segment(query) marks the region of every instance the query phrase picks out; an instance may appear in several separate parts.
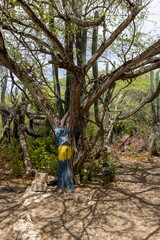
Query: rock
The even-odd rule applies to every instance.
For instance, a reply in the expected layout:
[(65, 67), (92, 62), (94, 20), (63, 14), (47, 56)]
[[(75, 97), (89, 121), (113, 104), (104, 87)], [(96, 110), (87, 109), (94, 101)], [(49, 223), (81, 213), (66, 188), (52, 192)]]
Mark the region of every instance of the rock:
[(46, 173), (36, 172), (35, 179), (32, 183), (31, 187), (31, 191), (38, 192), (43, 192), (47, 191), (47, 183), (46, 183), (48, 179), (48, 173)]
[(55, 184), (57, 182), (58, 178), (53, 176), (49, 175), (47, 179), (47, 184), (50, 185)]
[(48, 178), (48, 173), (46, 173), (36, 172), (35, 177), (35, 181), (38, 182), (46, 183)]
[(131, 147), (132, 150), (133, 148), (133, 151), (138, 152), (142, 151), (145, 146), (145, 144), (143, 140), (135, 137), (131, 137), (129, 142)]
[(39, 182), (35, 180), (32, 182), (31, 189), (32, 191), (39, 192), (43, 192), (47, 191), (47, 187), (48, 187), (46, 183), (47, 182)]
[(3, 187), (0, 189), (0, 193), (8, 193), (13, 192), (13, 189), (10, 187)]
[(52, 192), (44, 193), (40, 192), (42, 193), (37, 193), (36, 195), (34, 191), (34, 195), (30, 195), (29, 197), (29, 195), (25, 198), (21, 200), (24, 200), (23, 205), (24, 206), (28, 206), (32, 204), (36, 204), (42, 202), (40, 201), (44, 201), (42, 200), (49, 197), (52, 195)]
[(112, 148), (110, 146), (106, 145), (104, 146), (107, 152), (107, 154), (110, 154), (112, 152)]
[(88, 206), (92, 206), (97, 202), (93, 201), (89, 201), (88, 204)]
[(74, 201), (78, 203), (78, 202), (81, 203), (85, 203), (90, 200), (90, 198), (82, 194), (78, 193), (76, 195), (75, 194), (73, 198), (74, 200)]
[(74, 178), (75, 185), (79, 185), (80, 183), (80, 176), (79, 175), (75, 175)]
[(143, 140), (136, 137), (130, 137), (128, 136), (130, 135), (126, 134), (119, 140), (118, 145), (118, 150), (122, 152), (129, 151), (138, 152), (142, 151), (145, 146), (145, 144)]
[(126, 134), (119, 140), (118, 145), (120, 147), (124, 146), (124, 145), (129, 138), (129, 136), (130, 135)]
[(13, 229), (15, 237), (16, 240), (43, 240), (42, 235), (42, 233), (40, 229), (37, 229), (35, 225), (31, 222), (27, 221), (23, 219), (19, 219), (13, 226)]

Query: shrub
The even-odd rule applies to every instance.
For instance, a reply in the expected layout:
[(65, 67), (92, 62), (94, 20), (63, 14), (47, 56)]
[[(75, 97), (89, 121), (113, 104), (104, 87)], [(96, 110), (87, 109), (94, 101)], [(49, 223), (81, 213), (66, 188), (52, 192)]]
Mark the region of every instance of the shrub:
[(89, 122), (87, 126), (87, 135), (88, 141), (91, 141), (92, 140), (94, 136), (97, 131), (97, 127), (95, 126), (96, 125), (91, 122)]
[(111, 161), (108, 154), (107, 156), (106, 153), (102, 152), (101, 155), (103, 160), (102, 167), (102, 176), (103, 174), (102, 180), (104, 184), (107, 183), (114, 181), (116, 173), (116, 162)]
[[(9, 167), (12, 171), (13, 176), (19, 177), (20, 176), (21, 176), (24, 170), (23, 153), (21, 149), (21, 147), (19, 141), (16, 139), (11, 139), (11, 141), (5, 149), (1, 152), (0, 156), (2, 160), (2, 161), (7, 162)], [(5, 143), (5, 138), (4, 141), (3, 140), (2, 145)]]
[(57, 175), (58, 169), (58, 147), (54, 140), (50, 137), (45, 137), (43, 138), (38, 138), (34, 140), (28, 141), (28, 150), (31, 160), (31, 162), (35, 167), (39, 171), (43, 172), (47, 172), (50, 174)]
[[(31, 162), (35, 168), (42, 172), (47, 172), (50, 174), (57, 175), (58, 169), (58, 148), (57, 143), (54, 138), (53, 140), (51, 137), (39, 138), (33, 140), (29, 140), (29, 137), (27, 137), (27, 142), (29, 155), (31, 160)], [(20, 142), (16, 139), (11, 139), (11, 143), (0, 153), (1, 160), (7, 163), (8, 163), (9, 168), (12, 170), (12, 174), (17, 177), (22, 176), (24, 169), (23, 152), (21, 148)], [(6, 139), (4, 139), (1, 145), (3, 146), (6, 143)]]

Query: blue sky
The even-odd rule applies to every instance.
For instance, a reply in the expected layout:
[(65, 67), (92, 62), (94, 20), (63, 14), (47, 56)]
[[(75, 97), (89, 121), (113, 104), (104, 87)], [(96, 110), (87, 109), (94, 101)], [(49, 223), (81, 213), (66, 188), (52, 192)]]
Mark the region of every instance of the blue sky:
[(153, 1), (149, 4), (148, 9), (148, 19), (145, 23), (143, 28), (145, 32), (153, 31), (153, 34), (157, 35), (157, 33), (160, 37), (160, 0), (151, 0)]

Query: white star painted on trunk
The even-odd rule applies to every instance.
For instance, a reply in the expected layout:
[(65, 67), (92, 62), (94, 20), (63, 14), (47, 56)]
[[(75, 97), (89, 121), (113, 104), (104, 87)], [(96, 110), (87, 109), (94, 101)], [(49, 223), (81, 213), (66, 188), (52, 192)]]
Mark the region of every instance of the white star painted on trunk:
[(61, 141), (62, 139), (61, 144), (62, 144), (66, 142), (70, 143), (70, 142), (67, 136), (63, 136), (62, 138), (61, 136)]
[(55, 130), (55, 134), (60, 133), (60, 129), (61, 131), (60, 127), (56, 127), (58, 128), (55, 128), (54, 132)]

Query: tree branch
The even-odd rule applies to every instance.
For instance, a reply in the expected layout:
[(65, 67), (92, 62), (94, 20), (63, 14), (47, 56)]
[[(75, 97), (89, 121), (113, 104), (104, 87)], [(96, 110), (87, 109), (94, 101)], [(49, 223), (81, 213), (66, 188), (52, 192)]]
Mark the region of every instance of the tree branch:
[(45, 97), (34, 79), (34, 77), (33, 75), (29, 75), (27, 71), (22, 66), (11, 59), (8, 55), (6, 51), (1, 48), (1, 43), (4, 43), (2, 34), (0, 34), (0, 65), (4, 66), (5, 67), (15, 74), (20, 81), (27, 87), (29, 91), (43, 111), (46, 115), (53, 129), (55, 127), (60, 120), (53, 108)]
[(37, 26), (38, 27), (40, 28), (51, 41), (59, 51), (62, 55), (61, 57), (63, 58), (65, 55), (64, 49), (61, 43), (53, 34), (38, 18), (28, 5), (26, 3), (24, 0), (17, 0), (17, 1), (21, 6), (25, 12), (26, 12), (29, 17)]
[(145, 105), (148, 103), (152, 102), (155, 98), (157, 98), (160, 93), (160, 82), (159, 85), (157, 87), (156, 92), (155, 92), (148, 94), (146, 98), (141, 101), (139, 105), (138, 105), (134, 108), (132, 109), (127, 113), (120, 114), (117, 119), (119, 120), (123, 120), (129, 117), (134, 114), (138, 111)]
[[(58, 56), (57, 52), (50, 46), (50, 45), (36, 37), (37, 36), (31, 35), (33, 34), (26, 33), (23, 31), (19, 31), (15, 28), (16, 27), (12, 28), (9, 26), (0, 21), (0, 25), (2, 28), (3, 29), (8, 31), (14, 35), (19, 42), (23, 45), (24, 45), (24, 41), (22, 40), (22, 36), (23, 36), (28, 39), (28, 38), (33, 40), (39, 47), (39, 51), (43, 53), (45, 53), (51, 55), (52, 53), (56, 59), (55, 63), (57, 66), (59, 62), (63, 60)], [(16, 37), (15, 34), (17, 34), (21, 37), (20, 38)], [(44, 48), (45, 46), (48, 50), (48, 51)], [(26, 48), (26, 45), (25, 46)]]
[(110, 74), (105, 76), (103, 81), (97, 89), (89, 96), (85, 99), (81, 105), (81, 108), (82, 114), (89, 109), (92, 104), (102, 95), (111, 84), (120, 78), (120, 76), (135, 65), (141, 62), (151, 56), (156, 50), (160, 49), (160, 41), (159, 39), (156, 43), (151, 46), (145, 51), (134, 58), (133, 59), (126, 62), (125, 63)]
[(77, 17), (74, 13), (71, 6), (70, 7), (69, 2), (65, 8), (66, 12), (66, 13), (68, 17), (71, 21), (77, 25), (82, 27), (85, 28), (95, 27), (98, 26), (104, 21), (105, 17), (104, 15), (102, 16), (98, 19), (93, 21), (94, 20), (86, 21), (88, 20), (83, 20)]
[(103, 53), (114, 41), (123, 30), (130, 24), (137, 15), (142, 9), (142, 7), (137, 8), (135, 11), (131, 12), (131, 13), (116, 29), (106, 41), (104, 41), (97, 51), (95, 53), (86, 64), (84, 67), (86, 74), (88, 71), (91, 67), (96, 61)]
[(144, 66), (144, 67), (134, 71), (133, 70), (129, 72), (127, 72), (123, 74), (118, 78), (122, 80), (133, 78), (135, 78), (149, 72), (158, 68), (160, 68), (160, 60), (159, 62), (152, 64), (148, 66)]

